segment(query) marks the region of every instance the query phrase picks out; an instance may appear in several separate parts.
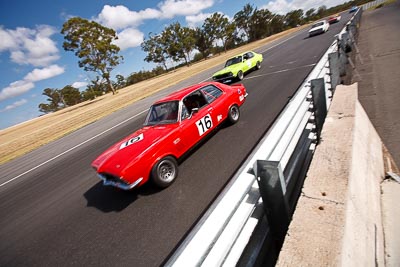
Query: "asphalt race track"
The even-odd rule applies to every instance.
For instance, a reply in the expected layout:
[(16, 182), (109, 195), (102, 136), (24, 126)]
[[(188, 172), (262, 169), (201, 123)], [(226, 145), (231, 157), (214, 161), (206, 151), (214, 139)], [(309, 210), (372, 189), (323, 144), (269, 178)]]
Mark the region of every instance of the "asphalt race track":
[(148, 107), (155, 99), (179, 88), (208, 79), (216, 69), (208, 70), (187, 81), (141, 101), (18, 159), (0, 166), (0, 266), (160, 266), (167, 257), (226, 184), (272, 123), (299, 86), (351, 16), (344, 13), (340, 22), (332, 25), (327, 33), (308, 38), (308, 28), (257, 50), (263, 54), (264, 61), (260, 70), (249, 73), (243, 81), (249, 93), (247, 100), (241, 109), (241, 118), (237, 124), (219, 130), (179, 165), (179, 178), (172, 186), (162, 191), (146, 186), (127, 192), (103, 186), (90, 166), (91, 161), (104, 150), (115, 142), (141, 126)]

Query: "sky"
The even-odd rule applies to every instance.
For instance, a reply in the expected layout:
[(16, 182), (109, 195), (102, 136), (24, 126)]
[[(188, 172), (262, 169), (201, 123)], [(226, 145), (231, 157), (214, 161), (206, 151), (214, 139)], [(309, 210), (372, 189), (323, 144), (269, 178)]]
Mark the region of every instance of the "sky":
[(37, 0), (33, 1), (19, 0), (0, 0), (0, 130), (15, 125), (42, 115), (37, 106), (41, 103), (48, 103), (46, 97), (42, 95), (43, 90), (47, 88), (61, 89), (68, 84), (85, 91), (86, 86), (95, 76), (78, 67), (78, 59), (73, 52), (66, 51), (62, 48), (63, 36), (60, 32), (64, 22), (73, 17), (79, 17), (95, 21), (116, 31), (118, 36), (116, 43), (121, 49), (120, 53), (124, 58), (123, 63), (114, 69), (111, 74), (113, 80), (119, 74), (126, 77), (135, 72), (142, 70), (151, 70), (156, 66), (143, 60), (146, 55), (141, 49), (140, 45), (149, 33), (158, 34), (167, 26), (177, 21), (183, 26), (200, 26), (208, 16), (216, 12), (222, 13), (230, 19), (248, 3), (259, 9), (267, 9), (274, 13), (283, 15), (292, 10), (299, 9), (307, 10), (324, 5), (328, 8), (346, 2), (342, 0), (164, 0), (59, 0)]

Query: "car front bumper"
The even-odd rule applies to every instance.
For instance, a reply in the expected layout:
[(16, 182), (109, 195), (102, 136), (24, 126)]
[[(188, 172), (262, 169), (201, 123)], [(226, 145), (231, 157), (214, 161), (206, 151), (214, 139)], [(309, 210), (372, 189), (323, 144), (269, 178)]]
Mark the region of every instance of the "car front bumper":
[(99, 178), (103, 181), (103, 185), (108, 186), (112, 186), (125, 190), (130, 190), (139, 184), (143, 179), (142, 177), (138, 179), (133, 183), (132, 184), (128, 184), (122, 181), (115, 180), (111, 180), (102, 174), (98, 174)]
[(317, 30), (311, 31), (309, 32), (309, 36), (312, 36), (321, 34), (325, 32), (324, 29), (323, 30), (322, 28)]
[(212, 77), (213, 81), (220, 82), (231, 80), (233, 80), (235, 77), (232, 72), (227, 72), (229, 73), (226, 73), (218, 75)]

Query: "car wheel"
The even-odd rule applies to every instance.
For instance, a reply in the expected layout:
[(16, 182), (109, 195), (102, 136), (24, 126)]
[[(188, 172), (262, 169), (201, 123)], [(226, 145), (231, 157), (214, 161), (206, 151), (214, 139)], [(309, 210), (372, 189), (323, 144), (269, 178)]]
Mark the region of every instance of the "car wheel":
[(178, 175), (178, 167), (177, 162), (174, 157), (168, 156), (164, 158), (163, 158), (154, 165), (151, 172), (152, 181), (158, 186), (162, 188), (165, 188), (172, 184), (175, 180)]
[(237, 74), (237, 77), (239, 81), (243, 80), (244, 76), (243, 72), (241, 71), (240, 70)]
[(256, 70), (259, 70), (261, 67), (261, 63), (258, 61), (257, 60), (256, 67), (255, 66)]
[(240, 110), (238, 106), (236, 105), (232, 105), (234, 106), (231, 106), (228, 112), (228, 121), (232, 124), (234, 124), (238, 122), (240, 117)]

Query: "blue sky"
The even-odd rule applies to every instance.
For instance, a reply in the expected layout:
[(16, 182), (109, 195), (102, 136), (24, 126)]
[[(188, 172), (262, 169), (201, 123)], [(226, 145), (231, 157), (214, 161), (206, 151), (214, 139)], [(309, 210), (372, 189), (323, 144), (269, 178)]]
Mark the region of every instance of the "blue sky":
[(38, 104), (47, 102), (42, 93), (45, 88), (62, 88), (68, 84), (84, 90), (88, 81), (94, 78), (93, 74), (88, 74), (78, 67), (78, 60), (74, 53), (64, 51), (62, 47), (63, 37), (60, 33), (63, 23), (70, 18), (76, 16), (96, 21), (116, 31), (119, 37), (118, 41), (124, 61), (112, 73), (112, 79), (119, 73), (125, 77), (134, 72), (141, 70), (150, 70), (155, 66), (144, 62), (145, 55), (140, 47), (141, 42), (151, 33), (159, 33), (170, 23), (178, 21), (184, 26), (200, 26), (206, 17), (215, 12), (220, 12), (231, 18), (248, 3), (260, 9), (266, 8), (275, 13), (285, 14), (291, 10), (300, 8), (306, 10), (324, 5), (328, 7), (340, 4), (346, 1), (338, 0), (249, 0), (245, 1), (237, 0), (148, 0), (144, 1), (134, 0), (80, 0), (38, 0), (34, 1), (18, 0), (0, 0), (0, 130), (34, 118), (40, 115)]

